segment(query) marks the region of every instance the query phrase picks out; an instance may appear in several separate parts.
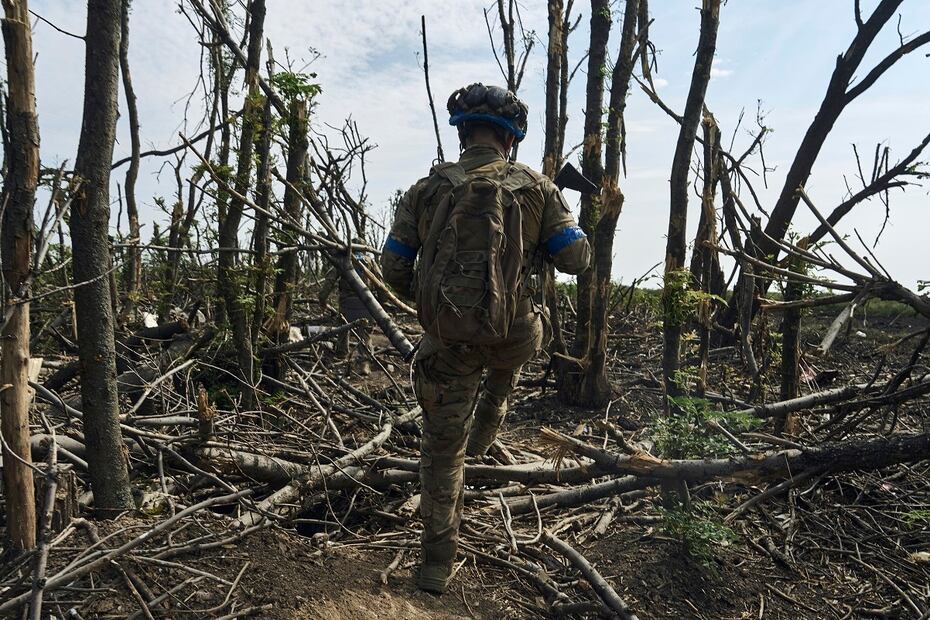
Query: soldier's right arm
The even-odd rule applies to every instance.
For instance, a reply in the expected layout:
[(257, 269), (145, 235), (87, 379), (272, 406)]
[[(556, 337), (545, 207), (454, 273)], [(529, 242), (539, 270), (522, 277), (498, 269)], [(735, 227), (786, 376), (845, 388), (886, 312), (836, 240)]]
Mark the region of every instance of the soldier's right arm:
[(580, 274), (588, 268), (591, 260), (591, 248), (585, 233), (578, 225), (561, 191), (553, 184), (547, 182), (544, 191), (546, 202), (542, 213), (541, 240), (549, 259), (560, 272), (571, 274)]
[(422, 181), (409, 189), (399, 201), (394, 217), (392, 227), (381, 254), (381, 266), (385, 282), (399, 295), (407, 301), (413, 298), (412, 286), (416, 256), (422, 244), (418, 233), (417, 200)]

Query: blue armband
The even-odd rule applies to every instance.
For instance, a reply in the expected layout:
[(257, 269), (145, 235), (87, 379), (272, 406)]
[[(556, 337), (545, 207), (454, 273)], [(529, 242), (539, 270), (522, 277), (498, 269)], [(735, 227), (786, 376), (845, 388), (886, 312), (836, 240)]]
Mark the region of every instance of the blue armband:
[(390, 251), (404, 258), (412, 260), (416, 259), (418, 251), (417, 248), (407, 245), (398, 240), (392, 236), (388, 236), (387, 240), (384, 247), (385, 251)]
[(545, 242), (546, 248), (550, 255), (554, 255), (572, 243), (577, 240), (587, 238), (584, 232), (579, 226), (571, 226), (563, 229)]

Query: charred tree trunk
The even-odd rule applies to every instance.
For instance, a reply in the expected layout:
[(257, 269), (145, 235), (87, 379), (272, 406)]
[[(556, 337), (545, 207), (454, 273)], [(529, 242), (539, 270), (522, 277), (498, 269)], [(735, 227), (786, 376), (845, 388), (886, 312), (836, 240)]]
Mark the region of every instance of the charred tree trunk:
[[(238, 232), (245, 205), (241, 200), (233, 198), (230, 202), (224, 218), (220, 220), (219, 236), (218, 283), (223, 297), (226, 315), (232, 331), (232, 343), (235, 349), (241, 378), (244, 383), (243, 396), (243, 407), (250, 408), (254, 402), (254, 359), (252, 345), (250, 318), (243, 297), (247, 294), (243, 275), (237, 273), (240, 265), (236, 250), (239, 246)], [(258, 76), (265, 12), (265, 0), (254, 0), (250, 5), (249, 38), (246, 68), (246, 83), (248, 88), (245, 100), (240, 135), (237, 168), (234, 189), (240, 195), (246, 195), (250, 183), (256, 123), (260, 108), (257, 100), (260, 96)]]
[[(308, 106), (306, 100), (296, 99), (290, 103), (288, 120), (289, 130), (286, 181), (283, 204), (287, 217), (296, 223), (302, 222), (302, 202), (300, 192), (304, 178), (308, 148)], [(298, 256), (296, 252), (287, 252), (279, 256), (277, 263), (273, 297), (273, 314), (268, 330), (269, 338), (278, 345), (286, 339), (293, 310), (293, 290), (296, 283), (298, 267)], [(283, 367), (278, 360), (271, 360), (272, 367), (267, 370), (274, 378), (280, 378)]]
[(2, 363), (0, 367), (0, 380), (5, 386), (0, 403), (0, 430), (5, 441), (3, 448), (3, 483), (6, 506), (8, 535), (13, 549), (21, 551), (33, 548), (36, 542), (36, 516), (33, 474), (28, 465), (31, 461), (29, 422), (30, 390), (28, 384), (28, 370), (30, 354), (30, 306), (21, 299), (29, 292), (23, 287), (32, 268), (33, 210), (39, 171), (39, 135), (35, 99), (35, 84), (30, 19), (26, 0), (16, 3), (5, 1), (2, 28), (5, 46), (9, 95), (6, 116), (9, 143), (5, 145), (8, 168), (4, 177), (2, 197), (2, 266), (4, 285), (3, 296)]
[(73, 278), (78, 287), (74, 290), (81, 369), (81, 394), (84, 405), (84, 430), (88, 453), (88, 461), (96, 508), (107, 514), (125, 510), (133, 506), (125, 455), (118, 420), (118, 400), (113, 317), (107, 271), (111, 263), (108, 233), (110, 211), (109, 202), (109, 182), (117, 116), (117, 101), (119, 86), (119, 45), (122, 2), (118, 0), (89, 0), (86, 36), (86, 65), (83, 122), (75, 165), (75, 175), (82, 183), (70, 213), (73, 259)]
[(545, 103), (545, 137), (542, 167), (542, 173), (550, 178), (554, 178), (561, 155), (559, 140), (559, 103), (563, 32), (563, 0), (548, 0), (548, 21), (549, 25), (548, 38)]
[[(266, 213), (258, 212), (255, 216), (252, 247), (254, 253), (253, 270), (255, 274), (255, 304), (251, 332), (253, 351), (257, 346), (266, 311), (267, 275), (270, 265), (268, 255), (268, 243), (269, 219)], [(270, 166), (272, 126), (272, 114), (270, 101), (266, 100), (262, 117), (261, 134), (258, 146), (257, 205), (267, 212), (270, 206), (271, 196), (271, 179)]]
[(124, 316), (129, 314), (136, 303), (142, 284), (142, 265), (140, 245), (141, 231), (135, 193), (135, 188), (138, 175), (140, 158), (140, 143), (138, 111), (136, 98), (132, 83), (128, 57), (129, 43), (129, 17), (131, 0), (123, 0), (120, 25), (121, 29), (119, 51), (120, 70), (125, 96), (129, 123), (131, 146), (131, 158), (125, 179), (126, 204), (129, 229), (130, 245), (125, 272), (124, 288), (127, 297), (123, 311)]
[[(602, 128), (606, 51), (611, 25), (610, 3), (606, 0), (591, 0), (590, 36), (582, 161), (582, 173), (596, 185), (601, 186), (603, 174), (602, 153)], [(577, 294), (575, 334), (570, 355), (578, 362), (561, 364), (559, 379), (559, 398), (565, 402), (570, 403), (579, 402), (584, 370), (583, 362), (589, 347), (591, 336), (591, 308), (594, 285), (594, 270), (593, 266), (577, 276)], [(596, 254), (595, 238), (601, 200), (595, 196), (583, 195), (581, 203), (579, 225), (586, 234)]]
[(666, 397), (666, 407), (668, 407), (668, 398), (680, 395), (682, 391), (675, 379), (680, 365), (680, 351), (682, 328), (685, 321), (681, 311), (681, 296), (688, 283), (682, 276), (685, 260), (688, 195), (689, 187), (688, 180), (691, 155), (701, 115), (715, 49), (719, 14), (720, 0), (704, 0), (701, 12), (701, 28), (695, 63), (672, 165), (670, 181), (670, 208), (665, 267), (665, 285), (663, 291), (664, 326), (663, 375)]
[[(606, 0), (592, 0), (590, 24), (591, 33), (589, 49), (582, 162), (582, 173), (596, 185), (601, 187), (603, 174), (602, 156), (604, 85), (606, 74), (606, 51), (611, 25), (610, 3)], [(572, 355), (580, 359), (589, 348), (591, 307), (594, 284), (594, 266), (577, 276), (577, 318), (575, 336), (572, 348)], [(595, 195), (582, 196), (579, 223), (593, 246), (595, 242), (595, 229), (599, 217), (600, 201)]]
[(699, 303), (697, 311), (696, 324), (699, 334), (699, 365), (696, 389), (697, 396), (703, 396), (706, 390), (707, 372), (714, 304), (710, 295), (715, 291), (717, 278), (722, 279), (717, 255), (712, 248), (717, 240), (715, 199), (720, 162), (719, 143), (719, 130), (712, 114), (706, 111), (702, 124), (703, 129), (704, 161), (703, 171), (702, 208), (693, 250), (691, 266), (691, 277), (697, 288), (705, 294)]
[(624, 198), (619, 186), (621, 164), (625, 156), (624, 114), (629, 84), (635, 63), (634, 53), (639, 0), (626, 0), (619, 54), (613, 70), (609, 102), (605, 157), (605, 171), (600, 199), (601, 208), (595, 229), (594, 250), (594, 285), (589, 347), (586, 357), (586, 363), (580, 401), (589, 406), (596, 407), (605, 405), (613, 394), (607, 375), (607, 343), (609, 331), (608, 308), (610, 300), (614, 237)]

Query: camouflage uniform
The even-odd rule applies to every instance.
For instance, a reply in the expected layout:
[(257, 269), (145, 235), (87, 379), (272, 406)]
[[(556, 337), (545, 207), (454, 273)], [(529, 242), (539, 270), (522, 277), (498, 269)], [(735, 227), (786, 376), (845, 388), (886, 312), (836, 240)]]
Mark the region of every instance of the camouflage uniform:
[[(428, 335), (423, 338), (415, 360), (415, 390), (425, 418), (421, 448), (421, 512), (424, 528), (422, 542), (424, 564), (451, 566), (456, 553), (463, 498), (464, 460), (468, 438), (468, 454), (483, 455), (493, 441), (506, 412), (506, 400), (514, 388), (522, 365), (534, 355), (543, 343), (542, 308), (533, 302), (532, 287), (527, 288), (507, 340), (495, 346), (441, 346)], [(546, 178), (523, 164), (507, 162), (496, 148), (477, 144), (464, 150), (458, 162), (469, 175), (501, 178), (507, 175), (526, 175), (528, 183), (515, 193), (523, 212), (524, 263), (537, 273), (543, 260), (550, 260), (561, 272), (578, 273), (588, 267), (591, 251), (584, 234), (578, 227), (560, 191)], [(427, 235), (434, 211), (452, 184), (437, 173), (418, 181), (401, 199), (381, 260), (386, 282), (408, 299), (413, 297), (414, 261)], [(482, 387), (482, 371), (488, 370)]]

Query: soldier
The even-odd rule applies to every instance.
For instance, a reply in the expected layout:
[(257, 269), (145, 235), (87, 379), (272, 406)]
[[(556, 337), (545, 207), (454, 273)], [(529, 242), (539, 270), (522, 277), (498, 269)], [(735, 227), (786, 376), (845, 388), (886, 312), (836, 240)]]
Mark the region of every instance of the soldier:
[(543, 343), (542, 305), (535, 302), (529, 277), (540, 272), (543, 261), (550, 261), (563, 273), (578, 274), (588, 267), (591, 249), (560, 191), (549, 179), (524, 165), (508, 160), (514, 145), (525, 137), (528, 107), (509, 90), (477, 83), (455, 91), (448, 100), (449, 123), (458, 129), (461, 153), (457, 164), (440, 164), (408, 190), (400, 202), (381, 259), (384, 278), (402, 297), (416, 297), (420, 321), (426, 331), (416, 355), (414, 386), (424, 419), (421, 458), (422, 562), (418, 577), (419, 588), (439, 594), (445, 590), (456, 553), (462, 508), (465, 454), (482, 457), (494, 441), (522, 365), (535, 355)]

